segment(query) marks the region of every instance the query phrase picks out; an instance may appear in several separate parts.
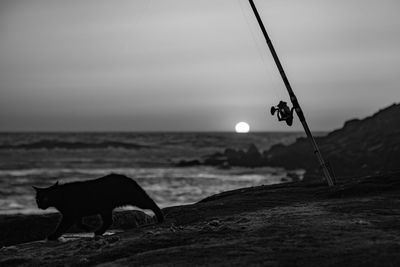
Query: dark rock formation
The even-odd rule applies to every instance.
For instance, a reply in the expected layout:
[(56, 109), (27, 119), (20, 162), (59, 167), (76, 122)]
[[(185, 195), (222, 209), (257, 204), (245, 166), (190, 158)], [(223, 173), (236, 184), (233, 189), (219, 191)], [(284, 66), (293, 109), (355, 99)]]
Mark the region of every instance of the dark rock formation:
[(195, 159), (196, 160), (180, 160), (176, 165), (175, 163), (176, 167), (185, 167), (201, 165), (201, 162), (200, 161)]
[[(395, 104), (382, 110), (373, 115), (362, 120), (355, 119), (346, 122), (342, 128), (334, 131), (323, 137), (315, 138), (325, 159), (329, 161), (333, 168), (337, 176), (347, 176), (356, 173), (361, 175), (391, 171), (400, 169), (400, 104)], [(268, 151), (264, 155), (269, 166), (281, 166), (290, 169), (301, 168), (306, 170), (308, 175), (319, 172), (319, 166), (310, 143), (306, 138), (300, 138), (293, 144), (287, 146), (281, 145), (275, 145)]]
[(181, 167), (185, 167), (201, 165), (216, 166), (224, 168), (229, 168), (230, 166), (257, 167), (266, 166), (266, 161), (263, 155), (254, 144), (250, 144), (246, 151), (228, 148), (222, 153), (218, 152), (209, 156), (206, 156), (204, 160), (181, 160), (174, 166)]
[(250, 144), (249, 148), (245, 151), (241, 150), (237, 150), (229, 148), (224, 151), (224, 153), (216, 153), (212, 155), (204, 160), (204, 164), (207, 165), (217, 166), (224, 167), (231, 166), (254, 167), (259, 167), (267, 165), (265, 159), (258, 149), (254, 144)]

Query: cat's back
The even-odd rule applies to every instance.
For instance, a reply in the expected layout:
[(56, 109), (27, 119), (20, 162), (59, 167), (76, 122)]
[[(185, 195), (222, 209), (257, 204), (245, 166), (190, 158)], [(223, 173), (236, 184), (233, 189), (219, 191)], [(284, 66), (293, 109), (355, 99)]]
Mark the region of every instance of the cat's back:
[(91, 180), (74, 182), (64, 184), (60, 186), (64, 192), (75, 193), (79, 194), (81, 192), (90, 192), (94, 193), (109, 192), (117, 190), (120, 192), (127, 189), (131, 189), (133, 187), (138, 187), (138, 184), (132, 179), (124, 175), (116, 174), (112, 173), (103, 177)]
[(92, 185), (90, 186), (110, 187), (120, 187), (124, 188), (126, 186), (130, 187), (132, 186), (136, 186), (137, 184), (134, 180), (124, 175), (111, 173), (111, 174), (105, 176), (94, 180), (88, 181), (86, 181)]

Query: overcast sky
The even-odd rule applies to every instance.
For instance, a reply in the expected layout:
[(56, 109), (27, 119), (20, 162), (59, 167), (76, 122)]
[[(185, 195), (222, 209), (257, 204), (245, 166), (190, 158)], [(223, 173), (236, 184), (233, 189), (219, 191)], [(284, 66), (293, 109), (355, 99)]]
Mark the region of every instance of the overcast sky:
[[(288, 96), (258, 27), (247, 0), (67, 0), (0, 0), (0, 131), (34, 130), (39, 131), (77, 130), (94, 131), (108, 130), (117, 131), (155, 131), (232, 131), (236, 122), (247, 121), (254, 131), (302, 130), (297, 118), (292, 129), (278, 122), (269, 113), (270, 106), (277, 104), (282, 99), (288, 101)], [(346, 119), (365, 117), (384, 107), (400, 100), (400, 0), (255, 0), (259, 10), (312, 130), (331, 130), (341, 127)]]

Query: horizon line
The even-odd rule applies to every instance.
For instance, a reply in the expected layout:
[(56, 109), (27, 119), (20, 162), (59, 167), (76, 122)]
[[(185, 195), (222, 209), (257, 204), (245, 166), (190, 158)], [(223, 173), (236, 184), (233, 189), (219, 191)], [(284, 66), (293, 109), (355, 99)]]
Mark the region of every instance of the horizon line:
[[(301, 130), (275, 130), (251, 131), (247, 133), (238, 133), (234, 131), (211, 130), (207, 131), (203, 130), (198, 131), (192, 130), (188, 131), (188, 130), (177, 131), (177, 130), (173, 131), (169, 130), (9, 130), (11, 131), (5, 130), (0, 130), (0, 134), (10, 134), (17, 133), (15, 134), (24, 133), (36, 133), (40, 134), (51, 133), (232, 133), (242, 135), (250, 134), (255, 133), (305, 133)], [(328, 130), (314, 130), (311, 132), (331, 132)]]

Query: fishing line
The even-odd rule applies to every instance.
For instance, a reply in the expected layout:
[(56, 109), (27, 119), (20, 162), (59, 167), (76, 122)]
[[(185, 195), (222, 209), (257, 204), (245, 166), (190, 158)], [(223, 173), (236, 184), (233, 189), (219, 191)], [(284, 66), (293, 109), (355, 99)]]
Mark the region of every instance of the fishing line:
[(272, 60), (271, 62), (271, 58), (266, 59), (266, 52), (263, 44), (262, 47), (260, 43), (257, 39), (258, 34), (255, 33), (250, 21), (250, 20), (246, 14), (245, 10), (247, 10), (248, 8), (245, 9), (243, 6), (242, 0), (238, 0), (241, 11), (248, 28), (252, 37), (254, 44), (255, 47), (259, 55), (259, 58), (266, 71), (265, 72), (268, 77), (269, 83), (267, 84), (271, 87), (275, 94), (273, 95), (280, 99), (284, 96), (286, 97), (286, 96), (282, 90), (281, 87), (280, 82), (278, 86), (277, 78), (276, 77), (271, 74), (276, 72), (275, 66), (271, 66)]

